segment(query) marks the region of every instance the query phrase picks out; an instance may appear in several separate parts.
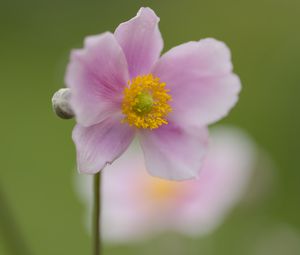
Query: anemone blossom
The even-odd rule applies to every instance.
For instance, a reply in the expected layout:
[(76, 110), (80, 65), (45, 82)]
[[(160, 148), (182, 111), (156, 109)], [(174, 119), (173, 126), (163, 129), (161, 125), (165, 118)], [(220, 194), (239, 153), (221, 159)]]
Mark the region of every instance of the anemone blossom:
[(71, 105), (76, 117), (77, 124), (73, 131), (73, 139), (75, 143), (77, 152), (77, 163), (79, 172), (93, 174), (98, 172), (119, 157), (128, 147), (137, 134), (144, 154), (147, 169), (151, 175), (174, 180), (190, 179), (198, 176), (208, 144), (207, 125), (215, 122), (225, 116), (237, 101), (240, 88), (239, 78), (232, 71), (232, 67), (230, 51), (224, 43), (211, 38), (185, 43), (173, 48), (160, 56), (163, 46), (163, 41), (158, 26), (159, 19), (151, 8), (141, 8), (135, 17), (119, 25), (114, 33), (107, 32), (86, 38), (83, 49), (73, 50), (66, 74), (66, 84), (71, 90)]
[[(104, 239), (108, 242), (122, 242), (135, 241), (161, 233), (172, 231), (194, 236), (208, 234), (215, 230), (224, 220), (228, 214), (244, 195), (255, 169), (257, 157), (256, 145), (245, 133), (238, 129), (226, 127), (220, 127), (212, 131), (211, 142), (198, 179), (181, 182), (176, 182), (153, 177), (147, 174), (141, 151), (133, 144), (115, 163), (103, 170), (102, 195), (103, 204), (102, 221), (102, 232)], [(77, 191), (87, 206), (91, 211), (92, 176), (76, 175)]]

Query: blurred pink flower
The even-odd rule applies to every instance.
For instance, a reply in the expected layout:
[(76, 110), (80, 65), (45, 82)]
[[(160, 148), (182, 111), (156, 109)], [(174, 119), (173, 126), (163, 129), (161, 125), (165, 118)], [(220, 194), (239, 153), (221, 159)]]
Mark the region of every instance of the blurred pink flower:
[(128, 21), (119, 25), (114, 33), (106, 32), (99, 35), (86, 37), (84, 48), (72, 51), (71, 58), (66, 74), (66, 84), (71, 90), (71, 104), (76, 116), (77, 124), (73, 132), (73, 138), (77, 151), (77, 163), (79, 171), (83, 173), (96, 173), (112, 162), (124, 152), (137, 134), (145, 157), (147, 170), (154, 176), (177, 180), (194, 178), (199, 173), (207, 146), (207, 133), (206, 126), (224, 117), (237, 101), (240, 84), (239, 78), (233, 73), (230, 52), (225, 44), (214, 39), (206, 39), (186, 43), (173, 48), (159, 58), (163, 45), (163, 41), (158, 26), (159, 19), (151, 8), (141, 8), (135, 17)]
[[(168, 230), (193, 235), (207, 234), (214, 230), (223, 220), (226, 215), (240, 199), (246, 189), (254, 168), (256, 156), (255, 146), (251, 140), (239, 130), (232, 128), (219, 128), (212, 133), (212, 141), (202, 170), (198, 179), (182, 182), (164, 180), (147, 175), (141, 153), (133, 146), (119, 159), (112, 165), (107, 167), (103, 172), (103, 187), (102, 191), (103, 199), (102, 229), (104, 238), (108, 241), (124, 242), (141, 238), (151, 234)], [(88, 202), (88, 208), (91, 209), (92, 181), (92, 176), (77, 175), (77, 187), (83, 201)]]

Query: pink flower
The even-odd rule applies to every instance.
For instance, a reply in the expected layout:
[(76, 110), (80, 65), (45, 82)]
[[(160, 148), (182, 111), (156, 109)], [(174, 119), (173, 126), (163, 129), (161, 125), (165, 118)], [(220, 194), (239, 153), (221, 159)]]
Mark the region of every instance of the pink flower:
[(111, 163), (125, 151), (136, 135), (138, 135), (145, 159), (147, 169), (152, 175), (174, 180), (189, 179), (198, 175), (207, 147), (207, 125), (217, 121), (226, 115), (236, 102), (240, 86), (239, 78), (233, 73), (230, 52), (225, 44), (214, 39), (206, 39), (186, 43), (173, 48), (160, 57), (163, 46), (163, 41), (158, 26), (159, 19), (151, 8), (141, 8), (135, 17), (128, 21), (119, 25), (114, 33), (106, 32), (99, 35), (86, 37), (83, 49), (72, 51), (71, 58), (66, 75), (66, 84), (71, 90), (71, 104), (76, 116), (77, 124), (73, 132), (73, 139), (76, 145), (78, 166), (79, 171), (83, 173), (95, 173)]
[[(131, 241), (164, 231), (176, 231), (184, 234), (195, 235), (208, 234), (218, 227), (236, 203), (240, 200), (247, 188), (253, 172), (256, 161), (256, 146), (242, 131), (232, 128), (220, 128), (212, 132), (212, 140), (200, 174), (199, 179), (182, 182), (177, 182), (160, 179), (147, 175), (142, 154), (133, 145), (120, 159), (103, 171), (103, 184), (102, 195), (103, 199), (102, 228), (104, 239), (111, 242), (122, 242)], [(83, 201), (88, 202), (88, 209), (91, 205), (92, 183), (91, 176), (76, 175), (78, 187)]]

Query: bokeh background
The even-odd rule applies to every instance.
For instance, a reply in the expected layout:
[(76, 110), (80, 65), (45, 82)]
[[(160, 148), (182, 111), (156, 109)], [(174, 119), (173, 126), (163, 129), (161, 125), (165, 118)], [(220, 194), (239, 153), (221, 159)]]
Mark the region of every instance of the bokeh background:
[[(235, 72), (241, 76), (243, 88), (238, 105), (222, 123), (238, 126), (247, 131), (268, 155), (273, 166), (271, 172), (258, 171), (248, 192), (250, 197), (236, 207), (218, 230), (209, 236), (198, 238), (190, 238), (169, 233), (141, 243), (117, 246), (104, 245), (105, 254), (169, 254), (247, 255), (276, 254), (295, 255), (300, 254), (300, 174), (299, 163), (300, 141), (299, 137), (300, 123), (299, 113), (300, 79), (300, 0), (202, 0), (128, 1), (36, 0), (0, 0), (0, 114), (1, 118), (0, 163), (0, 255), (11, 255), (90, 254), (90, 238), (82, 222), (85, 209), (74, 192), (75, 152), (70, 136), (74, 121), (62, 121), (53, 114), (51, 107), (51, 95), (64, 84), (64, 73), (70, 49), (80, 47), (85, 36), (109, 30), (113, 31), (118, 24), (134, 16), (140, 6), (151, 6), (161, 18), (160, 27), (165, 43), (165, 51), (173, 46), (191, 40), (212, 37), (225, 41), (232, 50)], [(266, 190), (262, 195), (250, 196), (258, 189)]]

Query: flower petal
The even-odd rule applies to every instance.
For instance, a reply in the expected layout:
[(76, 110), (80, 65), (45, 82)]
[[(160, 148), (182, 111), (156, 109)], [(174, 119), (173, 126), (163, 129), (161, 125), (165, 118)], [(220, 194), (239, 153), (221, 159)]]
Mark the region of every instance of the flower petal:
[(153, 10), (149, 8), (141, 8), (135, 17), (128, 21), (123, 23), (118, 26), (115, 32), (115, 36), (117, 40), (121, 46), (125, 54), (128, 64), (130, 74), (131, 78), (135, 77), (135, 76), (149, 73), (152, 67), (159, 57), (161, 51), (163, 47), (163, 42), (158, 26), (159, 19)]
[(120, 104), (122, 96), (122, 91), (129, 79), (127, 64), (125, 57), (122, 50), (116, 40), (113, 34), (107, 32), (96, 36), (91, 36), (86, 39), (84, 49), (74, 50), (71, 55), (71, 59), (66, 74), (66, 84), (71, 90), (71, 106), (75, 113), (77, 121), (81, 126), (90, 126), (98, 123), (105, 119), (112, 114), (120, 110)]
[(127, 148), (131, 142), (134, 136), (134, 130), (127, 125), (121, 124), (119, 118), (108, 118), (100, 123), (89, 127), (83, 127), (78, 124), (75, 127), (73, 131), (72, 137), (76, 146), (77, 152), (77, 163), (79, 172), (92, 174), (100, 171), (108, 164), (110, 164), (122, 154)]
[(191, 42), (183, 44), (172, 49), (162, 56), (154, 68), (153, 73), (167, 84), (173, 99), (171, 104), (173, 111), (169, 116), (169, 119), (177, 123), (183, 122), (192, 125), (203, 126), (214, 122), (224, 117), (237, 101), (240, 88), (240, 80), (232, 71), (230, 52), (225, 44), (213, 39), (205, 39), (198, 42)]
[(186, 183), (190, 190), (189, 200), (187, 200), (180, 206), (178, 206), (177, 217), (184, 220), (176, 222), (178, 230), (193, 235), (206, 234), (210, 233), (221, 224), (226, 216), (241, 199), (249, 187), (249, 183), (252, 179), (255, 168), (255, 164), (257, 160), (257, 154), (256, 145), (246, 133), (236, 128), (223, 126), (213, 129), (210, 135), (211, 139), (209, 149), (204, 161), (203, 167), (198, 180), (187, 182)]
[(160, 177), (165, 179), (176, 180), (192, 179), (198, 176), (206, 150), (208, 142), (208, 133), (206, 129), (192, 128), (184, 128), (170, 124), (163, 126), (159, 128), (151, 131), (142, 131), (141, 134), (140, 141), (145, 157), (146, 167), (150, 174), (154, 176)]

